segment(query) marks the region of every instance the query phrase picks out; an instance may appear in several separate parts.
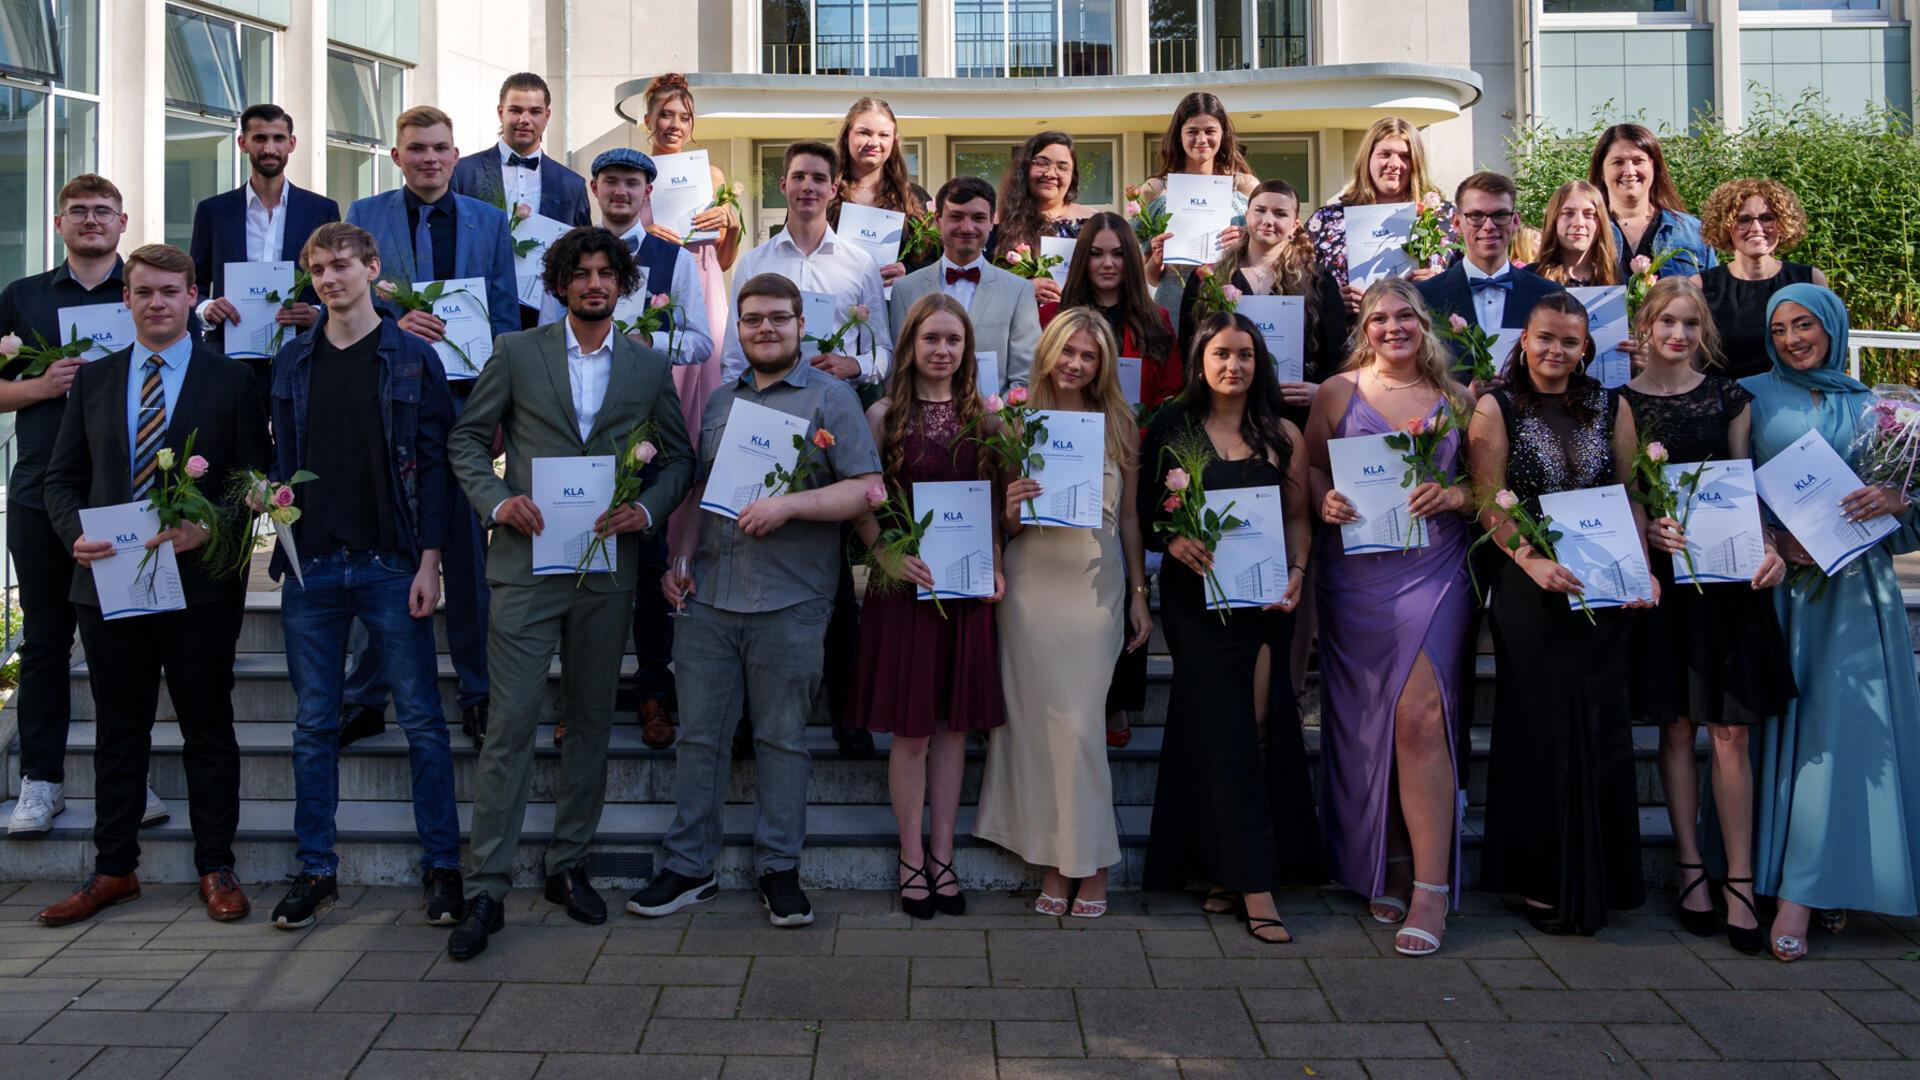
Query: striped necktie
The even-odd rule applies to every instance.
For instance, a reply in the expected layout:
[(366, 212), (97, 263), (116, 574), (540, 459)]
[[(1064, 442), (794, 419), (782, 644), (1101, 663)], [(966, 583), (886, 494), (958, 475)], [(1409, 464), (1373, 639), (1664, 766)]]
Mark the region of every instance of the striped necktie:
[(133, 460), (133, 500), (138, 501), (147, 495), (157, 479), (157, 452), (164, 441), (167, 425), (166, 403), (161, 376), (162, 359), (157, 354), (149, 357), (145, 365), (146, 372), (142, 387)]

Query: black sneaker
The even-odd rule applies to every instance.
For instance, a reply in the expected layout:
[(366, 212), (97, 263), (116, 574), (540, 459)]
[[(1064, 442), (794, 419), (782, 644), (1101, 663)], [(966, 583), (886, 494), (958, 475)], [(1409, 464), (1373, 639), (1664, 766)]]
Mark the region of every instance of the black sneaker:
[(444, 868), (435, 868), (426, 871), (423, 877), (423, 892), (426, 920), (429, 924), (448, 926), (456, 924), (463, 917), (465, 905), (463, 897), (463, 880), (459, 870)]
[(814, 913), (805, 894), (800, 887), (797, 868), (763, 874), (759, 879), (759, 888), (763, 904), (769, 914), (770, 923), (778, 928), (808, 925), (814, 921)]
[(669, 870), (663, 870), (648, 881), (646, 886), (631, 896), (626, 905), (626, 910), (634, 914), (649, 917), (659, 917), (672, 914), (688, 906), (712, 900), (718, 893), (716, 878), (711, 874), (703, 879), (691, 878)]
[(271, 916), (271, 924), (280, 930), (291, 930), (312, 926), (319, 916), (332, 907), (337, 899), (336, 881), (333, 876), (304, 874), (292, 877), (292, 884), (287, 894), (275, 907)]
[(338, 746), (344, 748), (357, 741), (382, 734), (386, 728), (385, 711), (361, 704), (350, 703), (343, 706), (338, 736)]
[(483, 749), (489, 720), (489, 700), (483, 699), (462, 710), (461, 731), (470, 738), (476, 751)]

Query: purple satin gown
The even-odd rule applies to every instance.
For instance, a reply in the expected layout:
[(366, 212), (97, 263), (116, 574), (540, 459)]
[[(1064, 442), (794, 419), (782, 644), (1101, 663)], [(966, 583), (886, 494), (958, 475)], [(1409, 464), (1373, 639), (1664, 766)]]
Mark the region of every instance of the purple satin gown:
[[(1366, 897), (1384, 890), (1395, 740), (1395, 707), (1420, 654), (1424, 651), (1442, 691), (1452, 775), (1458, 775), (1455, 740), (1458, 687), (1474, 594), (1465, 555), (1471, 541), (1465, 519), (1449, 514), (1428, 520), (1429, 546), (1404, 553), (1345, 554), (1338, 525), (1323, 525), (1315, 543), (1322, 703), (1322, 768), (1320, 820), (1325, 847), (1336, 881)], [(1355, 391), (1336, 428), (1335, 437), (1385, 434), (1394, 428)], [(1461, 893), (1460, 848), (1462, 802), (1456, 794), (1452, 854), (1448, 877), (1455, 905)], [(1442, 439), (1436, 462), (1447, 475), (1455, 475), (1462, 436), (1455, 430)]]

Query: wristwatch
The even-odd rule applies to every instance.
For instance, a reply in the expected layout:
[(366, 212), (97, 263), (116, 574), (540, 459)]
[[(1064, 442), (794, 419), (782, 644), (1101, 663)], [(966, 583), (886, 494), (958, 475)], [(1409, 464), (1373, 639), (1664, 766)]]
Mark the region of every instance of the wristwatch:
[(1150, 586), (1143, 584), (1130, 586), (1131, 591), (1136, 594), (1145, 596), (1150, 594)]

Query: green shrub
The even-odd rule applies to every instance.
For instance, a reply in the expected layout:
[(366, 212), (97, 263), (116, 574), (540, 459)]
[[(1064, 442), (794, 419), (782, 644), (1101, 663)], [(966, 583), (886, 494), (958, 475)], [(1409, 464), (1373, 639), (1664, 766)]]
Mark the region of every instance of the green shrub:
[[(1697, 210), (1720, 182), (1747, 176), (1772, 177), (1794, 188), (1808, 213), (1809, 236), (1789, 257), (1821, 268), (1849, 308), (1854, 327), (1911, 332), (1920, 328), (1920, 149), (1909, 114), (1889, 108), (1846, 117), (1828, 112), (1813, 93), (1789, 105), (1764, 98), (1741, 131), (1729, 133), (1710, 116), (1699, 116), (1692, 131), (1675, 131), (1662, 124), (1657, 130), (1676, 185), (1689, 206)], [(1592, 144), (1611, 121), (1598, 121), (1585, 131), (1524, 127), (1508, 141), (1525, 220), (1538, 223), (1551, 193), (1566, 180), (1585, 177)], [(1863, 357), (1865, 380), (1920, 384), (1920, 350), (1888, 350)]]

